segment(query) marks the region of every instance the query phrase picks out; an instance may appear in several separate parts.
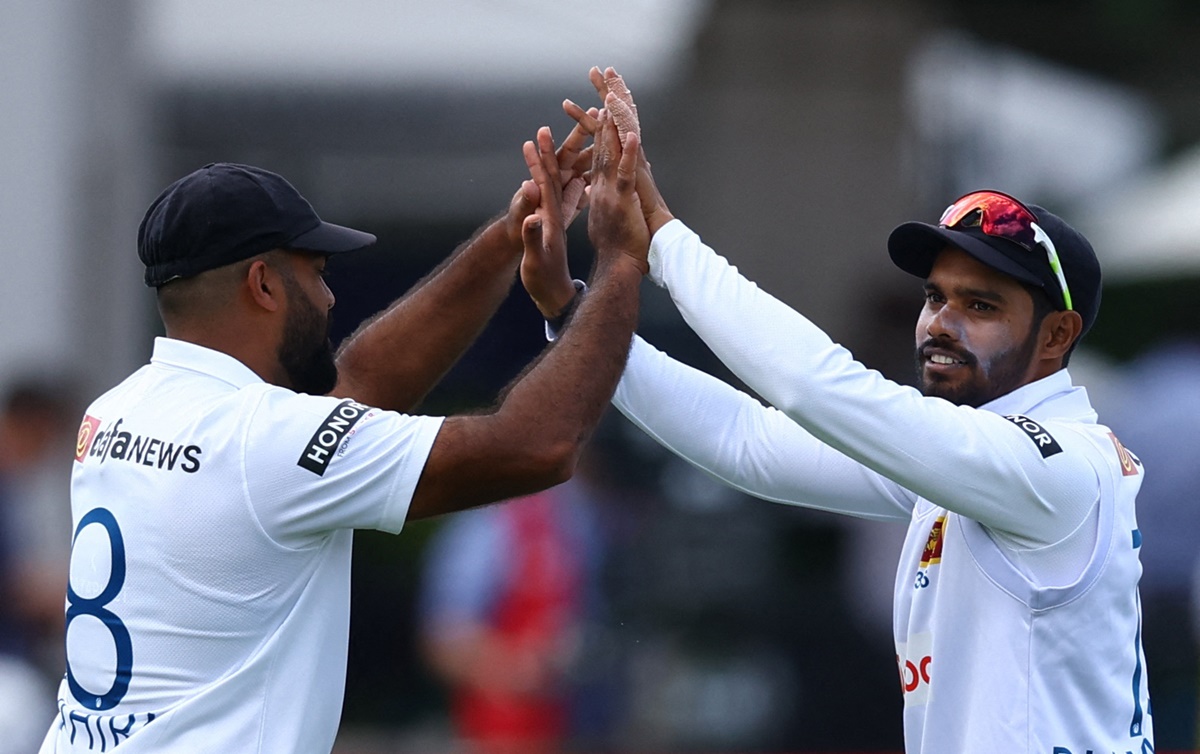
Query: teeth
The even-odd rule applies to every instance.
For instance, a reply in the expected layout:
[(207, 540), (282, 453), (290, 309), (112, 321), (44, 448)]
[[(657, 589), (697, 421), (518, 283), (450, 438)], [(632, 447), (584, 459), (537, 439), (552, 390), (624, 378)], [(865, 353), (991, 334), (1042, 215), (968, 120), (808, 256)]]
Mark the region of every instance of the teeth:
[(937, 364), (949, 365), (959, 363), (957, 360), (947, 356), (939, 354), (934, 354), (930, 356), (930, 361)]

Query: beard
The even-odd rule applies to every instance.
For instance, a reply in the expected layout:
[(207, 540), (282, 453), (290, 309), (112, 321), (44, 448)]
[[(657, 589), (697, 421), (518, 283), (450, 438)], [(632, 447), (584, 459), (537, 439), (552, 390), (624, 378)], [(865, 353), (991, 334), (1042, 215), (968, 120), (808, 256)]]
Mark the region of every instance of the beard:
[(295, 391), (316, 395), (327, 395), (337, 383), (338, 373), (330, 337), (331, 317), (319, 310), (290, 275), (285, 275), (284, 282), (290, 304), (284, 326), (283, 338), (278, 351), (278, 359)]
[[(916, 357), (918, 380), (922, 393), (927, 396), (940, 397), (955, 404), (977, 408), (1022, 386), (1036, 347), (1039, 330), (1035, 325), (1023, 342), (1012, 348), (1000, 352), (991, 357), (981, 366), (980, 361), (974, 354), (954, 349), (944, 342), (936, 339), (928, 339), (916, 349)], [(927, 347), (936, 347), (953, 352), (955, 358), (964, 362), (963, 369), (969, 374), (963, 378), (952, 380), (940, 375), (926, 376), (924, 352)]]

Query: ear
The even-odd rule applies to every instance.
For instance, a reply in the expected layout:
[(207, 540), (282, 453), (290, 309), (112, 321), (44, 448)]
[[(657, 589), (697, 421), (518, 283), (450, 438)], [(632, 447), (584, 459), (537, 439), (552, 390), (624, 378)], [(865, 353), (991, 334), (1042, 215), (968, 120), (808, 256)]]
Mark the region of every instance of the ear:
[(1047, 315), (1042, 322), (1041, 331), (1042, 354), (1044, 358), (1061, 360), (1082, 334), (1083, 326), (1081, 315), (1074, 311), (1054, 311)]
[(252, 304), (271, 312), (279, 311), (284, 306), (284, 286), (280, 275), (269, 265), (261, 259), (255, 259), (248, 268), (243, 283)]

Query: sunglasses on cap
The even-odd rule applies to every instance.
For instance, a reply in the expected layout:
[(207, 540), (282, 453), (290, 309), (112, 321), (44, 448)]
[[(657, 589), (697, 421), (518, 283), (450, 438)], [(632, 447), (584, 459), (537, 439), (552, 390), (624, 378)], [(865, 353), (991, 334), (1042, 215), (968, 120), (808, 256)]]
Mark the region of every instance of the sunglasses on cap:
[(1058, 254), (1052, 240), (1037, 223), (1034, 214), (1017, 199), (997, 191), (980, 191), (968, 194), (957, 200), (944, 211), (939, 221), (939, 225), (948, 229), (977, 228), (987, 236), (1008, 240), (1033, 253), (1039, 245), (1045, 251), (1049, 264), (1059, 284), (1066, 309), (1073, 310), (1072, 300)]

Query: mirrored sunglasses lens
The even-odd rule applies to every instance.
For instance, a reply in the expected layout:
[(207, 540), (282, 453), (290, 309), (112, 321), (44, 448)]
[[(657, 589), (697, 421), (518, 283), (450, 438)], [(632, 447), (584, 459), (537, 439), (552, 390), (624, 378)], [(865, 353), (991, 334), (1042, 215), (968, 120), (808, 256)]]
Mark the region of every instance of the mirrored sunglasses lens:
[(942, 226), (952, 228), (967, 219), (974, 211), (979, 213), (977, 228), (987, 235), (1013, 241), (1031, 251), (1035, 245), (1034, 234), (1032, 230), (1033, 215), (1014, 199), (995, 192), (974, 192), (963, 197), (947, 208), (939, 222)]

